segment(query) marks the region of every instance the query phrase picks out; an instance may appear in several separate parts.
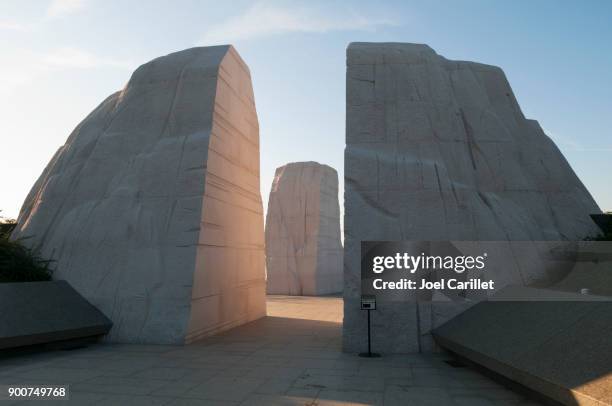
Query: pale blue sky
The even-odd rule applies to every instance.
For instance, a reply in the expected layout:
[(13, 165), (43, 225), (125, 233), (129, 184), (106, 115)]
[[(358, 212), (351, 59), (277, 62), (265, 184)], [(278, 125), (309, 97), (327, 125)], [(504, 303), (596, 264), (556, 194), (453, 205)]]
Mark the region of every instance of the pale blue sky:
[(275, 168), (291, 161), (314, 160), (336, 167), (342, 180), (345, 110), (345, 48), (350, 41), (389, 41), (427, 43), (446, 58), (470, 60), (502, 66), (527, 117), (536, 119), (553, 138), (602, 208), (612, 210), (612, 2), (607, 0), (582, 2), (552, 1), (349, 1), (257, 1), (158, 1), (46, 0), (34, 1), (0, 0), (0, 133), (2, 142), (0, 207), (5, 215), (16, 216), (24, 197), (46, 163), (76, 125), (108, 95), (122, 87), (135, 67), (157, 56), (193, 46), (232, 43), (251, 68), (260, 124), (262, 176), (262, 195), (266, 203)]

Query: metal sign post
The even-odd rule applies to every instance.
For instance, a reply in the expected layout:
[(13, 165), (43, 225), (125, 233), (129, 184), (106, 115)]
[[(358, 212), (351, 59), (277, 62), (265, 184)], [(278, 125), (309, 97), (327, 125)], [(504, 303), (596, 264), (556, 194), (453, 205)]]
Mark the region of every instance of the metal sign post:
[(371, 310), (376, 310), (376, 300), (375, 296), (371, 295), (362, 295), (361, 300), (361, 310), (367, 310), (367, 321), (368, 343), (368, 351), (365, 353), (360, 353), (359, 356), (362, 357), (375, 358), (380, 357), (380, 354), (371, 352), (371, 347)]

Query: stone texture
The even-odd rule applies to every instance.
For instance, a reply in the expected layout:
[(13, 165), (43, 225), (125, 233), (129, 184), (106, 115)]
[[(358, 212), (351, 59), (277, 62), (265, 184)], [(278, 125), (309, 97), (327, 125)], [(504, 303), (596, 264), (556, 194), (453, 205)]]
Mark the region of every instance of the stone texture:
[(109, 339), (118, 342), (161, 343), (185, 343), (247, 322), (265, 315), (265, 274), (263, 216), (259, 185), (259, 131), (249, 70), (232, 46), (216, 46), (189, 49), (152, 60), (137, 69), (124, 89), (110, 96), (81, 122), (54, 156), (26, 198), (13, 237), (27, 237), (26, 242), (41, 252), (41, 256), (55, 260), (55, 278), (68, 280), (75, 289), (105, 313), (114, 323)]
[[(612, 363), (612, 342), (609, 338), (612, 333), (612, 301), (608, 298), (591, 297), (587, 302), (583, 295), (522, 287), (511, 289), (510, 294), (500, 291), (500, 301), (481, 302), (433, 331), (434, 338), (441, 346), (565, 405), (612, 405), (612, 375), (609, 370)], [(521, 296), (538, 297), (538, 301), (514, 301)]]
[[(422, 354), (389, 356), (374, 360), (341, 354), (342, 299), (331, 297), (305, 297), (269, 296), (267, 317), (188, 346), (120, 345), (98, 344), (73, 351), (55, 351), (1, 360), (0, 367), (0, 385), (32, 383), (70, 385), (70, 399), (73, 404), (142, 405), (266, 405), (378, 406), (435, 405), (507, 405), (534, 406), (538, 405), (468, 368), (454, 368), (444, 361), (449, 357), (433, 354)], [(3, 402), (0, 394), (0, 405), (23, 405), (23, 401)], [(42, 406), (56, 403), (42, 402)]]
[[(497, 67), (470, 62), (447, 60), (425, 45), (390, 43), (352, 43), (347, 49), (347, 115), (345, 165), (344, 347), (346, 351), (362, 351), (365, 346), (365, 313), (359, 310), (360, 282), (360, 241), (422, 240), (443, 241), (572, 240), (598, 234), (598, 229), (588, 215), (601, 211), (556, 146), (535, 121), (524, 117), (502, 70)], [(372, 319), (375, 350), (381, 352), (410, 352), (431, 350), (432, 342), (422, 342), (422, 335), (466, 308), (473, 303), (428, 302), (424, 303), (380, 303)]]
[(0, 306), (3, 310), (0, 314), (0, 350), (25, 346), (88, 339), (98, 337), (108, 333), (112, 325), (110, 320), (81, 296), (66, 281), (47, 281), (39, 282), (0, 283)]
[(298, 295), (323, 295), (342, 291), (342, 247), (340, 239), (340, 233), (337, 172), (331, 167), (314, 162), (297, 162), (277, 168), (271, 189), (266, 220), (266, 248), (267, 292), (271, 294)]

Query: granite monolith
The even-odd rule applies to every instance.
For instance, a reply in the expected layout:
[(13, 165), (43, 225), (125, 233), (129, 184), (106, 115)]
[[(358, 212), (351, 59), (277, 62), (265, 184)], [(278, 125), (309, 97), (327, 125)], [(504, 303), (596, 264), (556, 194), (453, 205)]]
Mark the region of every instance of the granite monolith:
[[(367, 337), (365, 314), (359, 309), (360, 285), (360, 241), (538, 241), (579, 240), (599, 233), (589, 214), (601, 213), (596, 203), (556, 146), (535, 120), (525, 119), (502, 69), (479, 63), (447, 60), (426, 45), (398, 43), (351, 43), (347, 51), (346, 102), (345, 199), (344, 350), (353, 352), (365, 350)], [(415, 302), (380, 303), (372, 317), (375, 352), (400, 352), (430, 351), (433, 346), (429, 331), (472, 304), (443, 301)]]
[(272, 294), (297, 295), (321, 295), (342, 292), (342, 248), (340, 236), (338, 189), (338, 175), (334, 168), (314, 162), (296, 162), (277, 168), (271, 189), (266, 220), (266, 249), (267, 293)]
[(107, 339), (117, 342), (183, 344), (240, 325), (265, 315), (265, 274), (263, 214), (259, 185), (259, 130), (249, 69), (232, 46), (215, 46), (189, 49), (154, 59), (136, 69), (124, 89), (111, 95), (83, 120), (53, 157), (25, 200), (13, 235), (39, 251), (41, 256), (53, 260), (54, 278), (66, 280), (82, 295), (107, 315), (115, 323)]

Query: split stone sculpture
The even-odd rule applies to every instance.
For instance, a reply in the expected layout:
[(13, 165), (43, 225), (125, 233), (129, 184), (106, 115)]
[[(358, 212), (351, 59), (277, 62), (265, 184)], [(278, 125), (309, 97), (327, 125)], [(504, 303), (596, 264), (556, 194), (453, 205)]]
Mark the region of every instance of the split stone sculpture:
[(249, 69), (231, 45), (188, 49), (157, 58), (139, 67), (123, 90), (111, 95), (81, 122), (51, 160), (25, 200), (12, 238), (22, 238), (43, 256), (54, 261), (54, 278), (68, 281), (76, 290), (107, 315), (115, 323), (108, 339), (117, 342), (183, 344), (265, 316), (265, 274), (263, 213), (259, 185), (259, 130)]
[(268, 294), (300, 295), (322, 295), (342, 292), (342, 247), (340, 239), (340, 233), (337, 172), (331, 167), (314, 162), (297, 162), (277, 168), (270, 195), (266, 220), (266, 246), (267, 290)]
[[(498, 67), (470, 62), (447, 60), (425, 45), (393, 43), (352, 43), (347, 49), (347, 111), (345, 165), (344, 349), (348, 351), (363, 351), (366, 345), (365, 316), (359, 309), (360, 285), (360, 242), (406, 240), (420, 241), (577, 240), (599, 233), (589, 214), (601, 212), (593, 199), (553, 142), (535, 121), (524, 117), (503, 71)], [(410, 352), (431, 350), (430, 330), (461, 310), (458, 303), (432, 303), (380, 303), (374, 316), (373, 340), (379, 352)]]

